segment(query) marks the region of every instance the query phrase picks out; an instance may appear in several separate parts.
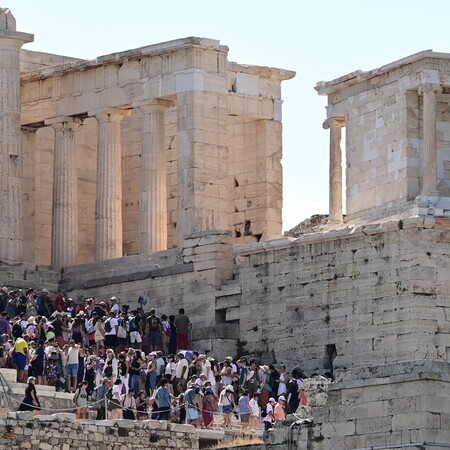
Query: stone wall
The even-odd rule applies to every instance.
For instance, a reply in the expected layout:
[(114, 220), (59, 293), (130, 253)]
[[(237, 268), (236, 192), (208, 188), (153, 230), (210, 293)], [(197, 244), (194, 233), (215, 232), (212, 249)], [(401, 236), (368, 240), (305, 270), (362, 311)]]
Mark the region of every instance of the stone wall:
[(247, 353), (260, 355), (264, 360), (275, 360), (279, 363), (299, 364), (309, 373), (337, 368), (348, 368), (424, 359), (447, 361), (448, 342), (449, 284), (448, 277), (450, 234), (448, 224), (420, 218), (413, 218), (381, 225), (354, 228), (333, 232), (305, 235), (296, 240), (281, 240), (238, 247), (238, 269), (233, 291), (222, 293), (217, 307), (224, 308), (229, 319), (239, 319), (239, 336)]
[(76, 421), (73, 414), (43, 415), (34, 416), (30, 413), (8, 413), (8, 417), (0, 420), (0, 444), (1, 448), (20, 449), (67, 450), (71, 449), (122, 450), (130, 448), (139, 449), (162, 450), (199, 449), (199, 438), (193, 426), (187, 425), (171, 424), (165, 421), (145, 421), (111, 420), (97, 422), (85, 420)]

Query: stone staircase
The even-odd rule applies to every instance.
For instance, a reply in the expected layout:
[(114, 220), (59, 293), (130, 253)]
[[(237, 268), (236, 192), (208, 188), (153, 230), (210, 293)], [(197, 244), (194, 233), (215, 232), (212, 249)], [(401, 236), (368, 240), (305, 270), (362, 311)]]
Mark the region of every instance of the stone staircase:
[(50, 266), (39, 265), (28, 263), (22, 263), (18, 264), (8, 263), (4, 261), (0, 261), (0, 281), (1, 285), (13, 289), (20, 288), (27, 289), (32, 287), (37, 291), (45, 288), (52, 292), (59, 292), (59, 283), (61, 276), (61, 270)]
[[(5, 416), (6, 412), (9, 411), (9, 408), (6, 396), (8, 396), (13, 410), (17, 410), (24, 397), (25, 390), (28, 384), (24, 383), (18, 383), (16, 380), (16, 370), (14, 369), (0, 368), (0, 376), (6, 385), (7, 390), (6, 394), (0, 387), (0, 417)], [(57, 392), (53, 386), (36, 385), (37, 396), (45, 413), (50, 414), (52, 411), (65, 409), (69, 410), (73, 408), (73, 394)]]

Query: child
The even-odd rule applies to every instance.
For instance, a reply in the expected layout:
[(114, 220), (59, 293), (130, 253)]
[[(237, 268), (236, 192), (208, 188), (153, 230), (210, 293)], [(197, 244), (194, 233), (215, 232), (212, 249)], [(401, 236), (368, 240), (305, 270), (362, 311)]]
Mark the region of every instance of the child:
[(249, 419), (250, 413), (249, 396), (249, 392), (246, 388), (240, 396), (238, 404), (239, 406), (239, 413), (242, 425), (242, 431), (245, 432), (249, 430)]
[(259, 427), (258, 421), (260, 416), (259, 399), (259, 393), (254, 393), (253, 398), (249, 401), (250, 415), (249, 421), (250, 431), (256, 431), (260, 428)]

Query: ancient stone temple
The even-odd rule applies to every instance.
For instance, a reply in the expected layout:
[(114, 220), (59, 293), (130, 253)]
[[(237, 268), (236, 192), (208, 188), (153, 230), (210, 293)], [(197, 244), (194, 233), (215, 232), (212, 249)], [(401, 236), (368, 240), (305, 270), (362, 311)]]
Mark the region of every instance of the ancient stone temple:
[[(324, 126), (330, 132), (330, 216), (322, 231), (291, 238), (281, 236), (282, 173), (281, 168), (281, 82), (295, 75), (286, 70), (228, 62), (227, 48), (215, 40), (192, 37), (99, 57), (92, 62), (20, 49), (34, 36), (17, 32), (10, 11), (0, 11), (0, 75), (2, 91), (0, 141), (0, 207), (0, 279), (5, 286), (67, 289), (73, 298), (119, 296), (120, 302), (135, 305), (140, 294), (149, 297), (158, 314), (173, 314), (183, 306), (193, 322), (193, 347), (221, 358), (235, 353), (255, 355), (268, 362), (299, 364), (306, 374), (332, 372), (337, 381), (329, 385), (327, 402), (306, 411), (315, 422), (299, 434), (294, 449), (437, 448), (450, 444), (450, 365), (450, 276), (450, 54), (422, 52), (368, 72), (358, 71), (315, 87), (318, 93), (329, 97)], [(342, 190), (346, 186), (346, 211)]]

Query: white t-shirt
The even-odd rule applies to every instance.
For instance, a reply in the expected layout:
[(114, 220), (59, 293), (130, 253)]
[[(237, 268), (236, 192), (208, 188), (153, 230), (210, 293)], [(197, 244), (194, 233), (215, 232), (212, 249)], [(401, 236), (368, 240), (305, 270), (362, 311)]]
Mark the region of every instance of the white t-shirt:
[[(205, 380), (210, 382), (213, 387), (216, 383), (215, 377), (212, 369), (210, 361), (206, 360), (203, 364), (202, 372), (203, 371), (207, 376), (207, 380)], [(209, 371), (208, 369), (209, 367)]]
[(106, 333), (108, 335), (116, 335), (117, 333), (116, 326), (118, 326), (118, 321), (115, 317), (108, 319), (109, 321), (110, 319), (111, 331)]
[(79, 364), (78, 355), (79, 357), (79, 348), (77, 347), (69, 347), (67, 355), (68, 355), (67, 365), (75, 364)]
[(175, 372), (176, 366), (175, 362), (171, 361), (173, 362), (168, 362), (165, 369), (165, 374), (169, 374), (173, 376), (174, 376)]
[(263, 419), (263, 421), (272, 423), (271, 422), (273, 421), (271, 414), (270, 416), (270, 412), (274, 413), (273, 412), (273, 408), (271, 404), (269, 402), (266, 407), (266, 415)]
[(113, 311), (117, 317), (120, 312), (120, 308), (118, 304), (117, 303), (115, 304), (111, 307), (111, 311)]
[(120, 385), (114, 385), (112, 392), (114, 400), (115, 399), (119, 399), (121, 398), (122, 386)]
[(257, 416), (258, 418), (260, 413), (258, 401), (252, 398), (249, 402), (249, 405), (252, 417), (253, 416)]
[(186, 379), (187, 379), (188, 375), (188, 362), (186, 358), (184, 358), (177, 362), (176, 367), (176, 378), (181, 378), (182, 376), (183, 367), (186, 367), (183, 378)]

